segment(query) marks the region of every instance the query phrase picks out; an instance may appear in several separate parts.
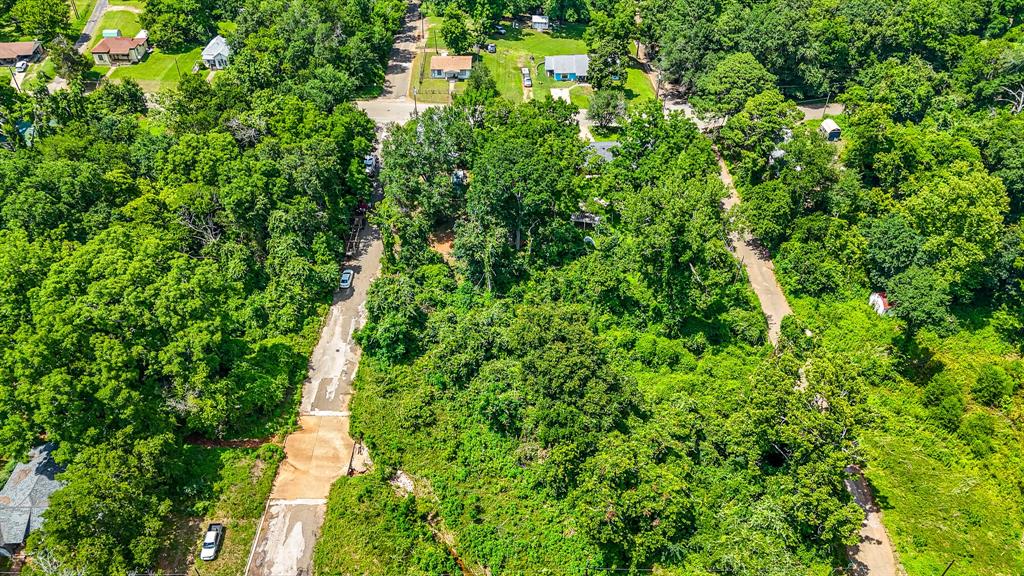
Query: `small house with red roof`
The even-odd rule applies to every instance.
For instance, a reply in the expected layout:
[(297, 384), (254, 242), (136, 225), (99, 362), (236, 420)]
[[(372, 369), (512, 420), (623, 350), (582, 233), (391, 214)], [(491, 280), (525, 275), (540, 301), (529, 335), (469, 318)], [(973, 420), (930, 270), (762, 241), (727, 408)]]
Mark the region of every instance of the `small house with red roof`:
[(94, 61), (97, 65), (112, 66), (127, 64), (135, 64), (143, 60), (149, 48), (147, 37), (143, 32), (135, 37), (104, 37), (91, 51)]

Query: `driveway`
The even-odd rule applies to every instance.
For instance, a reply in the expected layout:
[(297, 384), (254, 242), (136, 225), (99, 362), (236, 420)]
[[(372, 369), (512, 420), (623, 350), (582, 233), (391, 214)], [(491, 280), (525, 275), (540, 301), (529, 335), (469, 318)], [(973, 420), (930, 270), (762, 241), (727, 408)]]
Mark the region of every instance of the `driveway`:
[(550, 88), (550, 95), (553, 100), (562, 100), (566, 102), (571, 103), (570, 88)]
[(85, 25), (80, 36), (74, 46), (80, 53), (84, 53), (90, 41), (94, 36), (97, 26), (108, 6), (108, 0), (97, 0), (88, 20)]
[[(776, 278), (773, 264), (766, 249), (752, 236), (733, 233), (730, 237), (730, 246), (736, 256), (744, 265), (752, 288), (757, 296), (763, 313), (768, 323), (768, 335), (772, 345), (778, 345), (782, 317), (793, 313)], [(740, 202), (732, 177), (724, 160), (718, 154), (718, 161), (720, 169), (720, 178), (730, 195), (723, 201), (723, 206), (727, 211)]]
[(906, 574), (896, 559), (892, 543), (882, 522), (881, 511), (874, 500), (869, 486), (861, 471), (855, 466), (849, 466), (846, 471), (855, 477), (845, 480), (846, 487), (856, 502), (865, 511), (865, 520), (863, 521), (858, 544), (849, 548), (848, 555), (852, 565), (849, 573), (854, 576)]

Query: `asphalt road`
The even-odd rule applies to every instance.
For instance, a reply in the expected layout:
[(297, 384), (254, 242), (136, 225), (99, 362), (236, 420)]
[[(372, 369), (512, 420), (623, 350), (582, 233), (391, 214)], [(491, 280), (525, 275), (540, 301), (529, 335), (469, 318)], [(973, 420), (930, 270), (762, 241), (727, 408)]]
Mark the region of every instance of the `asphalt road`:
[(74, 46), (80, 52), (84, 53), (85, 49), (89, 42), (94, 36), (96, 28), (108, 6), (108, 0), (97, 0), (88, 20), (85, 25), (81, 34)]
[[(352, 335), (365, 321), (365, 301), (370, 284), (379, 272), (383, 248), (378, 232), (370, 226), (363, 226), (356, 254), (345, 263), (355, 274), (352, 288), (337, 292), (310, 360), (308, 378), (303, 386), (298, 430), (285, 439), (285, 459), (278, 471), (266, 510), (253, 545), (246, 571), (246, 576), (305, 576), (312, 573), (313, 551), (322, 526), (331, 484), (352, 470), (359, 472), (368, 465), (368, 456), (363, 449), (358, 449), (349, 434), (349, 403), (353, 392), (352, 383), (362, 354)], [(378, 124), (407, 121), (415, 105), (401, 94), (408, 89), (411, 63), (419, 21), (411, 17), (417, 13), (416, 5), (411, 5), (405, 29), (396, 40), (392, 62), (388, 69), (385, 92), (380, 98), (356, 103)]]

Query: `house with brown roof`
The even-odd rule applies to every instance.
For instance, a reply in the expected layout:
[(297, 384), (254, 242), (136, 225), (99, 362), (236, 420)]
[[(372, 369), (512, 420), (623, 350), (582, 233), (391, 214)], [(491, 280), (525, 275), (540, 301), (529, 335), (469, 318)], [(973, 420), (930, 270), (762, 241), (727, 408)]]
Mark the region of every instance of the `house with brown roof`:
[(41, 56), (43, 51), (40, 41), (26, 41), (24, 42), (6, 42), (0, 43), (0, 66), (15, 66), (17, 62), (24, 61), (33, 62)]
[(97, 65), (112, 66), (127, 64), (135, 64), (142, 61), (149, 48), (147, 37), (141, 33), (134, 38), (126, 37), (104, 37), (91, 51), (94, 60)]
[(434, 79), (464, 80), (470, 77), (472, 65), (472, 56), (434, 56), (430, 61), (430, 76)]

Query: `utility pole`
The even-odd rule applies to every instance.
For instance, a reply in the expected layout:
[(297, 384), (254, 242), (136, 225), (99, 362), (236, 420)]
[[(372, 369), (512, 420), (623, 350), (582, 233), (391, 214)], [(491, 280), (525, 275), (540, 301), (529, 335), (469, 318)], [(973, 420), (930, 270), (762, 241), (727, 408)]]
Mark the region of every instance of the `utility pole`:
[(829, 91), (827, 94), (824, 107), (822, 113), (822, 118), (823, 120), (827, 111), (827, 105), (828, 107), (831, 92)]
[(80, 17), (77, 7), (76, 1), (74, 0), (70, 0), (70, 3), (73, 11), (75, 15), (75, 19), (78, 20)]
[(946, 568), (942, 573), (941, 576), (946, 576), (946, 575), (952, 566), (955, 561), (955, 559), (950, 561)]
[(417, 101), (418, 91), (418, 87), (414, 87), (413, 89), (414, 103), (414, 116), (418, 116), (418, 106)]
[(22, 92), (21, 88), (17, 80), (13, 67), (8, 67), (9, 70), (13, 81), (17, 91)]
[(175, 57), (174, 62), (176, 70), (179, 80), (181, 79), (181, 75), (180, 70), (178, 67), (178, 59), (179, 58)]

